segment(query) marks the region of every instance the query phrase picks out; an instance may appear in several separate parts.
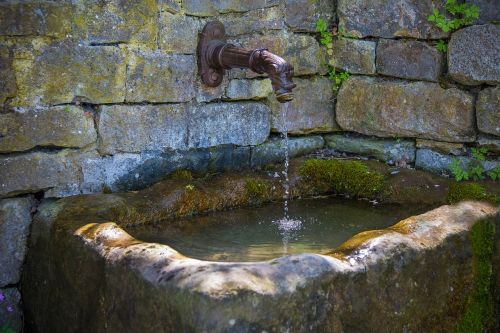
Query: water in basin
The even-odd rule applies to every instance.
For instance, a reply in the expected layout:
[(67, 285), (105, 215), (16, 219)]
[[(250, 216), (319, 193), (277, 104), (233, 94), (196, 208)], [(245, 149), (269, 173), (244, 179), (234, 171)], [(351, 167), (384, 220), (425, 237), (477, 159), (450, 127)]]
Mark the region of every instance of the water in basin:
[(332, 197), (328, 198), (291, 201), (289, 207), (289, 219), (283, 219), (283, 208), (282, 203), (271, 204), (257, 208), (253, 207), (217, 213), (210, 215), (153, 225), (130, 228), (128, 232), (138, 239), (145, 241), (166, 244), (187, 256), (203, 260), (226, 261), (257, 261), (266, 260), (289, 254), (308, 253), (324, 254), (334, 249), (355, 234), (362, 231), (385, 228), (407, 217), (424, 212), (426, 208), (379, 205), (375, 206), (365, 201), (344, 200)]

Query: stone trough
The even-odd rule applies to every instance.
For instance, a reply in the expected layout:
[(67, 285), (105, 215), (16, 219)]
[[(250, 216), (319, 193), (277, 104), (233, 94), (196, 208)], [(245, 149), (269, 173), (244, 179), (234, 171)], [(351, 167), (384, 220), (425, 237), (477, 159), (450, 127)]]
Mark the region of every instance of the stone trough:
[[(386, 229), (359, 233), (327, 255), (307, 254), (287, 256), (261, 262), (209, 262), (186, 257), (167, 245), (143, 242), (132, 237), (121, 228), (126, 224), (143, 223), (133, 214), (118, 214), (124, 207), (135, 206), (143, 212), (151, 212), (154, 200), (148, 199), (147, 191), (124, 195), (109, 194), (73, 197), (42, 204), (33, 224), (31, 244), (22, 280), (23, 299), (28, 327), (41, 332), (285, 332), (450, 332), (465, 320), (473, 302), (479, 279), (486, 279), (489, 288), (487, 296), (491, 303), (500, 292), (499, 209), (486, 203), (470, 202), (442, 206), (421, 215), (410, 217)], [(493, 273), (485, 277), (478, 273), (475, 264), (484, 259)], [(473, 230), (485, 225), (496, 226), (497, 233), (495, 238)], [(485, 259), (478, 254), (477, 245), (495, 249), (493, 255)], [(157, 201), (167, 205), (168, 196), (162, 195)], [(113, 222), (113, 216), (122, 216), (118, 223)]]

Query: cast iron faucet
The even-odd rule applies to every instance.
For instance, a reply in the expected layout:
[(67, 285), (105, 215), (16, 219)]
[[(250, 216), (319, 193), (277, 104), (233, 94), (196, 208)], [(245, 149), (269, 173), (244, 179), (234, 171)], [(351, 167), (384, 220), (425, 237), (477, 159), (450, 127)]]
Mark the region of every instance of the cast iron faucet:
[(292, 80), (293, 76), (293, 66), (288, 63), (282, 58), (270, 52), (266, 48), (252, 49), (241, 48), (226, 42), (225, 30), (223, 24), (218, 21), (208, 22), (201, 32), (198, 47), (198, 60), (199, 72), (204, 83), (210, 86), (215, 87), (219, 85), (222, 81), (225, 69), (240, 68), (248, 68), (255, 72), (260, 74), (267, 73), (272, 83), (272, 86), (278, 101), (284, 103), (292, 100), (293, 96), (292, 89), (296, 87)]

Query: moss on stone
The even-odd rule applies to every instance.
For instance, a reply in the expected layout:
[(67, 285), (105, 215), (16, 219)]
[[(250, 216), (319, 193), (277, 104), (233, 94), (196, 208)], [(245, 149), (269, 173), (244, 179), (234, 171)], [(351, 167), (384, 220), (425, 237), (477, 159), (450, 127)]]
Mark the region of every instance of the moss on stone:
[(183, 169), (179, 169), (170, 174), (170, 178), (176, 180), (187, 180), (189, 181), (194, 179), (193, 173), (191, 171)]
[(477, 222), (472, 228), (470, 235), (470, 239), (472, 247), (473, 259), (474, 287), (468, 297), (466, 308), (462, 318), (455, 328), (455, 332), (460, 333), (479, 333), (486, 332), (492, 325), (494, 317), (493, 294), (492, 289), (493, 277), (492, 262), (495, 232), (495, 225), (492, 220), (488, 219)]
[(377, 172), (370, 171), (366, 165), (359, 161), (345, 160), (325, 160), (313, 159), (306, 161), (300, 169), (300, 174), (303, 179), (308, 182), (314, 187), (321, 190), (326, 188), (341, 194), (345, 194), (356, 197), (367, 197), (365, 198), (375, 197), (382, 189), (384, 185), (384, 176)]
[(261, 203), (266, 200), (269, 196), (269, 190), (268, 186), (264, 181), (250, 178), (246, 178), (245, 181), (244, 187), (250, 203)]
[(471, 200), (486, 201), (496, 205), (500, 204), (500, 197), (497, 195), (489, 194), (485, 191), (484, 187), (476, 183), (452, 183), (449, 188), (447, 196), (447, 202), (451, 204), (466, 200)]

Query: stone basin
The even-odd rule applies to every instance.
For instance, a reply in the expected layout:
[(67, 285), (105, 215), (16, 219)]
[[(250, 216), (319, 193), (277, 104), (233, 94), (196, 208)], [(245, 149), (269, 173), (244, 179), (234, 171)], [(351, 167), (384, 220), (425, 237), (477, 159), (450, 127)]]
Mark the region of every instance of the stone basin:
[[(122, 228), (129, 224), (142, 223), (159, 215), (154, 205), (181, 207), (172, 202), (182, 201), (173, 189), (160, 194), (158, 185), (154, 201), (147, 190), (135, 193), (81, 196), (43, 203), (34, 221), (30, 249), (23, 274), (22, 289), (28, 327), (39, 332), (283, 332), (448, 332), (453, 330), (469, 310), (480, 275), (475, 267), (478, 260), (476, 227), (486, 224), (496, 227), (495, 241), (480, 233), (479, 243), (496, 249), (487, 263), (494, 270), (486, 277), (491, 288), (487, 293), (498, 300), (500, 287), (499, 269), (500, 257), (500, 221), (499, 208), (486, 203), (469, 201), (453, 205), (445, 205), (423, 214), (407, 218), (386, 229), (359, 233), (329, 253), (292, 255), (261, 262), (219, 262), (198, 260), (184, 256), (167, 245), (143, 242), (131, 236)], [(235, 198), (239, 188), (232, 183), (233, 192), (225, 191), (228, 203)]]

